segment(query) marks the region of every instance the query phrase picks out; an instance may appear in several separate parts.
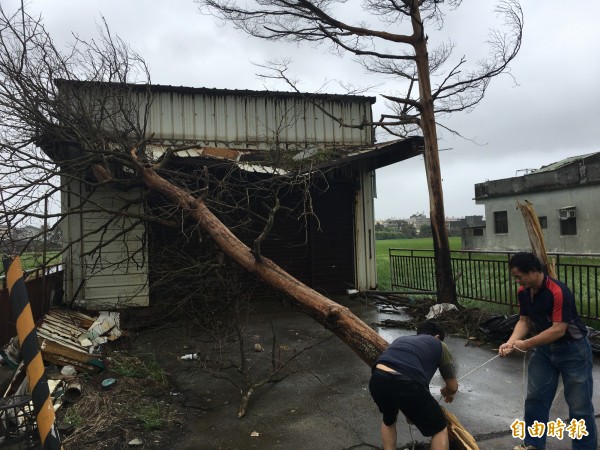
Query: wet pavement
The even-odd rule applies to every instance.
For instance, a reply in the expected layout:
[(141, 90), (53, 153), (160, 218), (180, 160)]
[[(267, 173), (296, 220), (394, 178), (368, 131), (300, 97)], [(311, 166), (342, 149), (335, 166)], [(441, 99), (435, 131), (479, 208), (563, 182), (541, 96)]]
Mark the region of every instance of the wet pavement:
[[(269, 356), (272, 347), (283, 360), (292, 359), (279, 373), (288, 375), (280, 381), (257, 387), (250, 400), (245, 417), (238, 419), (237, 415), (240, 402), (240, 375), (234, 366), (239, 363), (239, 353), (235, 339), (223, 337), (227, 344), (215, 346), (215, 335), (210, 336), (193, 326), (171, 326), (140, 334), (135, 339), (139, 351), (152, 351), (159, 357), (178, 389), (170, 394), (185, 408), (187, 430), (167, 447), (174, 450), (222, 449), (313, 450), (372, 449), (381, 448), (379, 431), (380, 415), (368, 392), (369, 368), (351, 349), (316, 322), (287, 304), (271, 300), (255, 304), (244, 331), (246, 348), (252, 349), (258, 344), (264, 351), (250, 353), (249, 374), (258, 383), (271, 363)], [(516, 419), (522, 418), (525, 388), (524, 357), (519, 354), (493, 359), (498, 352), (490, 346), (473, 347), (463, 338), (448, 336), (446, 342), (454, 356), (458, 371), (460, 389), (454, 402), (444, 406), (458, 417), (463, 425), (475, 438), (482, 450), (511, 449), (522, 441), (511, 436), (510, 424)], [(370, 326), (386, 318), (401, 320), (402, 316), (379, 313), (374, 305), (343, 297), (335, 300), (348, 307)], [(411, 449), (414, 442), (428, 442), (415, 427), (411, 427), (400, 417), (398, 428), (398, 449)], [(568, 413), (560, 386), (550, 416), (551, 421), (561, 418), (565, 423)], [(410, 330), (374, 327), (388, 342), (403, 334), (412, 334)], [(594, 364), (594, 378), (597, 388), (593, 400), (600, 412), (598, 385), (600, 381), (600, 360), (596, 357)], [(571, 449), (569, 440), (548, 439), (547, 450)], [(203, 362), (208, 359), (230, 369), (211, 375)], [(432, 381), (432, 391), (437, 398), (442, 381), (438, 374)], [(200, 360), (182, 361), (179, 356), (198, 351)], [(272, 345), (273, 330), (276, 337), (276, 346)]]
[[(293, 360), (294, 372), (281, 381), (258, 388), (252, 397), (245, 417), (237, 419), (240, 393), (228, 381), (210, 376), (200, 369), (198, 361), (178, 361), (173, 373), (188, 411), (192, 412), (192, 427), (186, 434), (184, 443), (174, 447), (180, 450), (205, 449), (277, 449), (286, 450), (367, 449), (380, 448), (380, 415), (368, 392), (370, 370), (352, 350), (313, 320), (288, 306), (273, 302), (258, 308), (248, 322), (246, 346), (258, 344), (268, 350), (271, 341), (270, 320), (274, 326), (278, 347), (296, 350), (310, 347)], [(510, 426), (514, 420), (522, 418), (525, 388), (524, 357), (520, 355), (492, 359), (498, 352), (490, 347), (465, 346), (465, 339), (451, 336), (445, 339), (454, 356), (458, 371), (460, 389), (453, 403), (446, 406), (475, 438), (482, 450), (511, 449), (522, 441), (512, 437)], [(370, 325), (390, 316), (379, 313), (376, 307), (357, 300), (335, 299), (345, 305)], [(413, 442), (429, 442), (418, 431), (400, 419), (398, 429), (398, 449), (411, 448)], [(562, 418), (566, 423), (568, 414), (561, 387), (549, 419)], [(402, 329), (380, 329), (375, 326), (376, 331), (389, 341), (400, 335), (413, 333)], [(570, 441), (548, 438), (547, 450), (570, 449)], [(191, 332), (180, 352), (188, 351), (196, 345), (202, 358), (202, 349)], [(432, 381), (432, 391), (437, 395), (442, 382), (438, 374)], [(595, 360), (594, 372), (596, 386), (600, 379), (600, 361)], [(594, 397), (597, 411), (600, 406), (597, 388)]]

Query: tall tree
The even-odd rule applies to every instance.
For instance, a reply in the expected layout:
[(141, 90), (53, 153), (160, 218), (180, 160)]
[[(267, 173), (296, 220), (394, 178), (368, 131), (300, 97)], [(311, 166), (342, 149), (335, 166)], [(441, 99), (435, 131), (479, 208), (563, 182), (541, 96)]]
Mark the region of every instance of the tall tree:
[[(497, 3), (496, 10), (505, 25), (504, 31), (493, 30), (488, 41), (491, 51), (488, 59), (479, 61), (473, 69), (466, 68), (467, 61), (464, 56), (454, 63), (451, 58), (453, 45), (442, 43), (433, 51), (429, 52), (426, 25), (443, 26), (445, 15), (459, 7), (463, 0), (365, 0), (361, 3), (358, 23), (345, 22), (341, 18), (349, 3), (345, 0), (196, 0), (201, 11), (231, 22), (238, 28), (255, 37), (270, 40), (283, 40), (291, 42), (329, 43), (335, 51), (352, 53), (366, 70), (374, 74), (396, 77), (399, 86), (406, 87), (404, 96), (383, 95), (389, 102), (390, 112), (381, 116), (380, 120), (372, 124), (398, 136), (405, 136), (420, 130), (425, 142), (423, 153), (429, 193), (430, 214), (435, 253), (438, 302), (456, 303), (455, 283), (452, 276), (449, 241), (446, 227), (440, 164), (438, 153), (437, 116), (471, 109), (481, 101), (491, 80), (506, 71), (520, 49), (523, 26), (523, 16), (518, 0), (502, 0)], [(373, 26), (366, 24), (367, 17), (374, 22)]]

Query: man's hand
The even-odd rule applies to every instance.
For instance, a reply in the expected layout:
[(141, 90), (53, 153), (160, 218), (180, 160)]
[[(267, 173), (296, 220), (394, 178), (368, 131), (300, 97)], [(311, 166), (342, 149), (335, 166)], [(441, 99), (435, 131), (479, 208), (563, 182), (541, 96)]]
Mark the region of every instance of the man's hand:
[(507, 342), (499, 346), (499, 355), (502, 356), (506, 356), (514, 351), (514, 344), (511, 342)]
[(446, 403), (450, 403), (454, 400), (454, 396), (456, 392), (457, 391), (451, 391), (447, 386), (443, 386), (440, 391)]

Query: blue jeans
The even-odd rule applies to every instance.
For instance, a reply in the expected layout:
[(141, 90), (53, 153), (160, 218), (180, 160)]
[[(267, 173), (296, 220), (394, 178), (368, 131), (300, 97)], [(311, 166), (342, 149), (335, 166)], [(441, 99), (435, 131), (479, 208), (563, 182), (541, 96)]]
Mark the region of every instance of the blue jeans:
[[(536, 420), (544, 424), (548, 424), (551, 405), (557, 390), (559, 374), (563, 377), (564, 395), (569, 408), (569, 420), (567, 427), (572, 419), (584, 419), (588, 435), (572, 441), (572, 448), (579, 450), (597, 450), (597, 437), (592, 398), (593, 386), (591, 349), (588, 339), (585, 337), (578, 340), (550, 344), (536, 348), (528, 366), (528, 376), (527, 397), (525, 401), (525, 421), (527, 428)], [(528, 431), (524, 443), (544, 450), (546, 442), (546, 433), (541, 437), (531, 437)], [(568, 439), (568, 432), (565, 430), (563, 439)], [(552, 418), (553, 422), (559, 418)]]

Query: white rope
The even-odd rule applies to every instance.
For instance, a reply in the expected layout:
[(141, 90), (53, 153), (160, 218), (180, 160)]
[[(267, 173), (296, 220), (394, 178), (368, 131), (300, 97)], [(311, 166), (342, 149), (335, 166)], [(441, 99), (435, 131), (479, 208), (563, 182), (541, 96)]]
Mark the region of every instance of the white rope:
[(500, 354), (497, 354), (497, 355), (493, 357), (487, 361), (475, 368), (466, 374), (460, 377), (457, 381), (459, 381), (466, 377), (474, 372), (492, 361), (500, 356)]

